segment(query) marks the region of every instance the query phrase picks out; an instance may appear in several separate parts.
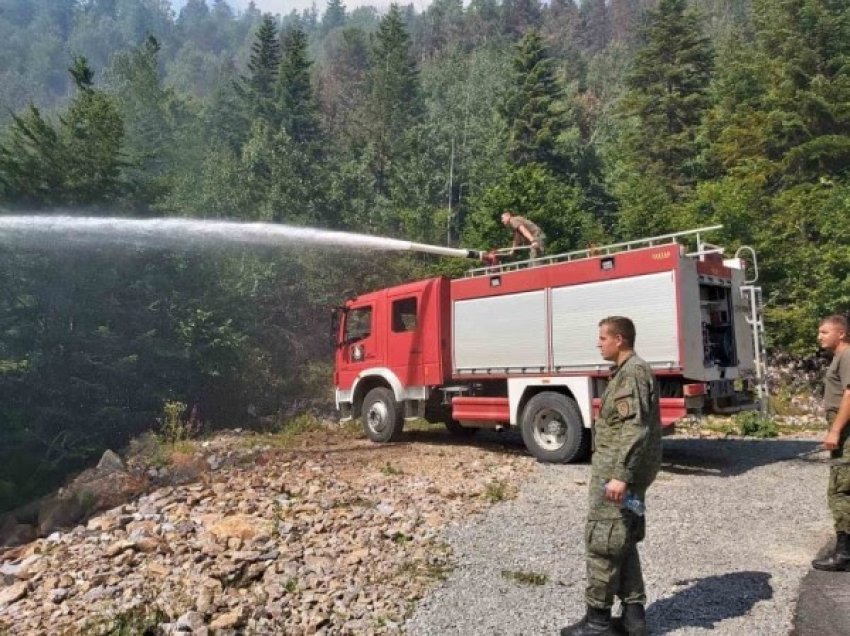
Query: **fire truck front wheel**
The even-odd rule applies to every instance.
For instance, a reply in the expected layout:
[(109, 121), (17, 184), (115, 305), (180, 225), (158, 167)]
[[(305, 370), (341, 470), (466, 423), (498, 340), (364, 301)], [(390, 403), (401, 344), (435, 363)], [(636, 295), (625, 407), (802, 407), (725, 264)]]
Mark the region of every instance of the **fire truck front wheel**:
[(559, 393), (547, 391), (533, 396), (526, 405), (522, 415), (521, 428), (523, 440), (528, 450), (541, 462), (554, 463), (565, 463), (582, 460), (588, 455), (590, 448), (590, 432), (584, 428), (580, 411), (576, 402), (571, 398)]
[(372, 441), (382, 443), (397, 440), (403, 431), (403, 415), (399, 406), (396, 402), (391, 390), (384, 387), (377, 387), (367, 393), (362, 406), (362, 421), (365, 433)]

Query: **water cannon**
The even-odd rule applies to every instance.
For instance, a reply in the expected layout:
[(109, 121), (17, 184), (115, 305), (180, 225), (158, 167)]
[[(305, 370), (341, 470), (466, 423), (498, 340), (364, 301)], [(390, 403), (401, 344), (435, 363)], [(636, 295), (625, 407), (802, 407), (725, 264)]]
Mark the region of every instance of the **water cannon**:
[(396, 244), (397, 249), (428, 253), (438, 255), (465, 258), (480, 261), (489, 267), (499, 265), (502, 257), (511, 254), (511, 252), (531, 249), (531, 245), (524, 245), (512, 247), (501, 248), (497, 248), (487, 251), (437, 246), (420, 243), (401, 241)]
[(477, 250), (472, 250), (461, 248), (452, 248), (412, 242), (403, 242), (399, 245), (399, 249), (433, 254), (438, 255), (472, 259), (475, 260), (483, 260), (485, 252)]

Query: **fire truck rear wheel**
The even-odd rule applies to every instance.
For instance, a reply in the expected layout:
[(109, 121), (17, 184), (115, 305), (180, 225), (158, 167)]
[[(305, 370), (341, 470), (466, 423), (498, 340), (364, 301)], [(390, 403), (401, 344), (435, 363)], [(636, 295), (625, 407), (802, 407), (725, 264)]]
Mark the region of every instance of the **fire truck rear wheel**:
[(526, 405), (522, 415), (521, 428), (523, 440), (528, 450), (541, 462), (554, 463), (565, 463), (582, 460), (590, 453), (590, 432), (584, 428), (580, 411), (576, 402), (571, 398), (559, 393), (548, 391), (533, 396)]
[(369, 439), (375, 442), (383, 443), (397, 440), (403, 431), (403, 415), (390, 389), (383, 387), (377, 387), (367, 393), (362, 406), (362, 421), (364, 430)]

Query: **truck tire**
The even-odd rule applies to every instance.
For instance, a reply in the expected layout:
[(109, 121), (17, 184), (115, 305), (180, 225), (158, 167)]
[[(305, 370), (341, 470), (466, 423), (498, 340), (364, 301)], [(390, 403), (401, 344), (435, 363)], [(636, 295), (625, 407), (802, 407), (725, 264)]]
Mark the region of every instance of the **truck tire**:
[(445, 425), (447, 430), (453, 437), (462, 438), (469, 438), (475, 435), (480, 429), (475, 427), (468, 427), (455, 420), (448, 416), (445, 420)]
[(390, 389), (383, 387), (376, 387), (367, 393), (362, 406), (362, 422), (364, 430), (369, 439), (375, 442), (384, 443), (397, 440), (403, 431), (403, 415)]
[(583, 460), (590, 452), (590, 431), (583, 426), (581, 413), (575, 400), (560, 393), (548, 391), (537, 394), (530, 399), (524, 408), (521, 420), (521, 430), (524, 443), (529, 452), (541, 462), (552, 463), (566, 463)]

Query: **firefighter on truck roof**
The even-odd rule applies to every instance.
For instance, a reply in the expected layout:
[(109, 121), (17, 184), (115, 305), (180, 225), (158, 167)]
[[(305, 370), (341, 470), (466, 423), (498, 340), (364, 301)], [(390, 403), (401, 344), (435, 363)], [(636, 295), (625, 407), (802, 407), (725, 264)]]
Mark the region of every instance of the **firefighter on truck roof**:
[(510, 253), (512, 256), (518, 246), (528, 244), (531, 246), (530, 257), (535, 258), (542, 256), (545, 250), (545, 241), (546, 237), (542, 230), (536, 224), (522, 216), (514, 215), (511, 210), (505, 210), (501, 216), (502, 223), (513, 230), (513, 238), (512, 249)]

